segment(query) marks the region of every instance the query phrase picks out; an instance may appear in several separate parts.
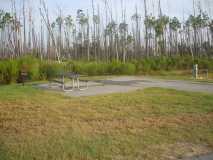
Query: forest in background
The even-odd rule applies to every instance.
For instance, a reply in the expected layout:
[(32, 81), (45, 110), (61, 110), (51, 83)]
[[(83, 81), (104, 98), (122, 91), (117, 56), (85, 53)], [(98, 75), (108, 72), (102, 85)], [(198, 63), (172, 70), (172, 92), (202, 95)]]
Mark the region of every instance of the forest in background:
[(111, 5), (110, 7), (108, 0), (103, 1), (105, 10), (100, 12), (100, 7), (91, 0), (92, 12), (86, 11), (81, 9), (77, 10), (76, 15), (64, 15), (62, 9), (58, 8), (58, 15), (56, 19), (52, 21), (47, 5), (44, 0), (40, 0), (39, 13), (39, 18), (37, 15), (35, 20), (27, 0), (22, 0), (22, 9), (17, 12), (17, 5), (15, 0), (11, 0), (11, 13), (4, 10), (0, 10), (0, 59), (12, 59), (26, 55), (32, 55), (40, 59), (56, 60), (60, 62), (67, 59), (72, 60), (103, 61), (110, 62), (113, 60), (125, 63), (129, 61), (141, 59), (145, 57), (159, 57), (190, 56), (192, 59), (197, 58), (206, 57), (211, 58), (213, 55), (213, 20), (210, 15), (206, 12), (206, 9), (201, 7), (199, 0), (193, 0), (193, 13), (181, 21), (176, 17), (170, 17), (164, 14), (161, 7), (161, 0), (158, 0), (156, 6), (158, 6), (157, 16), (149, 11), (147, 6), (149, 1), (142, 0), (143, 6), (143, 11), (136, 6), (134, 15), (127, 15), (123, 0), (120, 1), (121, 11), (119, 18), (112, 15), (113, 10)]

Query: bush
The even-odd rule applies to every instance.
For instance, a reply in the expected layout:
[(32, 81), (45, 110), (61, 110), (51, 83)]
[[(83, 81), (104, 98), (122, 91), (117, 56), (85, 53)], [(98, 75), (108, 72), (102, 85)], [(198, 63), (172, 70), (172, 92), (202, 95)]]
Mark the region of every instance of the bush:
[(19, 72), (26, 72), (28, 75), (28, 79), (31, 80), (38, 80), (40, 77), (39, 67), (40, 63), (39, 65), (39, 60), (33, 57), (29, 56), (25, 56), (25, 57), (18, 59), (19, 68)]
[(112, 61), (112, 62), (108, 64), (108, 70), (107, 68), (108, 74), (113, 74), (117, 75), (121, 73), (120, 68), (121, 70), (121, 63), (120, 62)]
[(183, 57), (179, 56), (175, 57), (155, 57), (145, 58), (138, 60), (136, 60), (126, 63), (119, 62), (114, 60), (108, 63), (104, 62), (99, 62), (91, 61), (93, 62), (81, 61), (70, 61), (62, 63), (58, 63), (54, 61), (41, 61), (31, 56), (27, 56), (14, 60), (0, 60), (0, 84), (8, 84), (17, 81), (19, 78), (20, 72), (27, 72), (29, 76), (28, 77), (29, 80), (41, 80), (39, 79), (47, 80), (51, 79), (64, 72), (73, 72), (77, 73), (91, 76), (108, 74), (111, 75), (129, 75), (145, 73), (149, 74), (155, 72), (159, 72), (163, 73), (169, 70), (191, 70), (194, 64), (198, 64), (200, 69), (208, 69), (213, 72), (213, 59), (201, 58), (193, 60), (190, 56)]
[(83, 74), (86, 74), (90, 76), (99, 75), (101, 75), (106, 74), (107, 70), (107, 64), (103, 63), (89, 62), (91, 63), (85, 64), (84, 68), (85, 67), (84, 71), (85, 73)]
[(135, 74), (136, 72), (136, 66), (132, 63), (123, 63), (114, 61), (109, 63), (101, 62), (79, 62), (71, 61), (67, 63), (67, 68), (69, 68), (69, 71), (75, 72), (76, 73), (83, 74), (91, 76), (97, 75), (112, 74), (116, 75), (125, 74)]
[(137, 65), (137, 70), (139, 73), (143, 72), (147, 73), (151, 71), (152, 69), (152, 65), (150, 61), (148, 60), (150, 59), (144, 59), (140, 61), (139, 61)]
[(74, 72), (77, 73), (91, 76), (100, 75), (106, 74), (108, 71), (108, 64), (104, 63), (94, 62), (77, 62), (71, 61), (67, 63), (67, 65), (69, 69), (70, 72)]
[(59, 74), (64, 73), (65, 67), (65, 65), (64, 64), (60, 64), (56, 62), (50, 62), (44, 61), (46, 62), (41, 62), (40, 65), (40, 79), (46, 80), (50, 80), (50, 79), (58, 76)]
[(180, 70), (191, 70), (194, 64), (199, 64), (200, 68), (206, 67), (205, 68), (211, 69), (211, 64), (212, 64), (210, 59), (204, 59), (202, 58), (198, 60), (194, 60), (190, 57), (151, 57), (149, 58), (145, 58), (141, 60), (135, 61), (134, 62), (135, 66), (136, 64), (136, 69), (138, 73), (149, 73), (155, 71), (161, 71)]
[(199, 65), (199, 68), (204, 69), (208, 69), (212, 71), (213, 71), (213, 60), (212, 59), (208, 59), (205, 58), (197, 60), (197, 64)]
[(17, 80), (18, 76), (18, 65), (17, 61), (13, 60), (3, 60), (5, 61), (1, 61), (0, 64), (0, 83), (5, 84), (10, 84), (11, 82), (15, 82)]

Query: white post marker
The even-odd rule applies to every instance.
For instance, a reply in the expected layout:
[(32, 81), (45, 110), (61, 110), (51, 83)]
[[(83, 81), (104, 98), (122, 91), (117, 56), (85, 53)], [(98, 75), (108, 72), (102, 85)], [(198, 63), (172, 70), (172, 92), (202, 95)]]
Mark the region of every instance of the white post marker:
[(194, 73), (195, 79), (198, 79), (198, 65), (197, 63), (194, 67)]
[(74, 90), (75, 86), (75, 81), (73, 77), (72, 79), (72, 87)]
[(80, 84), (78, 76), (77, 79), (77, 88), (80, 89)]
[(65, 78), (63, 74), (62, 81), (62, 89), (65, 90)]

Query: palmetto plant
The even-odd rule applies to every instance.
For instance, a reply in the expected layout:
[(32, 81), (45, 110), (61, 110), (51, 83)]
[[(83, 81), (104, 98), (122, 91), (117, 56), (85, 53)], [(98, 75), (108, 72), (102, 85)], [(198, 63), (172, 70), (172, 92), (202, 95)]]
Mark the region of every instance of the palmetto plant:
[(169, 27), (172, 31), (176, 31), (181, 28), (181, 24), (177, 17), (173, 17), (171, 20), (170, 18)]
[[(5, 12), (1, 10), (0, 13), (0, 29), (6, 28), (5, 27), (6, 25), (12, 23), (14, 20), (12, 16), (9, 12)], [(18, 24), (18, 21), (17, 22)]]

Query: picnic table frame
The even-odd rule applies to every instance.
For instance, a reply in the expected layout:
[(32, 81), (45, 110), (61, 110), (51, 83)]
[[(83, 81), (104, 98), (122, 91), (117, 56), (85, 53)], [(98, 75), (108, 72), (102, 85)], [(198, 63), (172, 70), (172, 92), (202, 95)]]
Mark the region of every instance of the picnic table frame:
[[(77, 89), (81, 91), (88, 89), (88, 80), (80, 80), (81, 77), (85, 77), (85, 76), (75, 73), (67, 73), (65, 74), (61, 74), (57, 76), (57, 78), (50, 80), (50, 85), (52, 84), (51, 82), (53, 82), (61, 84), (61, 86), (62, 90), (66, 92), (71, 91), (75, 91), (73, 90)], [(72, 84), (71, 89), (67, 89), (66, 86), (65, 78), (67, 78), (72, 81)], [(86, 84), (87, 85), (83, 88), (80, 87), (80, 82), (85, 82)]]

